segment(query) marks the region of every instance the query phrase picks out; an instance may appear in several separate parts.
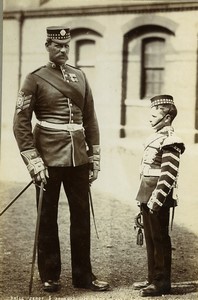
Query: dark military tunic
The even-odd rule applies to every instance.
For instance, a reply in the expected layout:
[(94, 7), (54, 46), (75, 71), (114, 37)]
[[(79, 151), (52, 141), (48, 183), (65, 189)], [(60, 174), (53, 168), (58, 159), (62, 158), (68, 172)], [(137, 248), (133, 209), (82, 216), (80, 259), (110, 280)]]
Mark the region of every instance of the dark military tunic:
[[(84, 74), (81, 70), (67, 65), (61, 72), (59, 67), (54, 66), (50, 62), (49, 64), (33, 72), (27, 76), (21, 88), (19, 95), (14, 122), (14, 132), (19, 148), (21, 152), (36, 148), (44, 162), (48, 166), (78, 166), (88, 163), (87, 149), (89, 150), (88, 154), (92, 156), (92, 145), (99, 145), (99, 134), (98, 125), (94, 109), (94, 105), (91, 90)], [(67, 131), (54, 129), (36, 125), (33, 134), (31, 122), (33, 111), (38, 121), (45, 121), (57, 124), (82, 124), (83, 128), (75, 131)]]

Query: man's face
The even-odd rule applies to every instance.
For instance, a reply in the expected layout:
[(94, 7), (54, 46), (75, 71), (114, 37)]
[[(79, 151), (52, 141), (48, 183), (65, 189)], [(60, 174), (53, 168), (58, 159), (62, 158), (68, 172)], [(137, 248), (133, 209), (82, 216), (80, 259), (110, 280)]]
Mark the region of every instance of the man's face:
[(168, 115), (164, 115), (166, 114), (160, 109), (154, 106), (155, 107), (151, 108), (150, 118), (149, 120), (152, 127), (155, 131), (157, 131), (164, 127), (165, 126), (170, 124), (167, 124), (168, 122)]
[(47, 51), (49, 52), (49, 60), (55, 63), (56, 64), (61, 65), (65, 64), (68, 59), (69, 49), (69, 42), (67, 43), (60, 43), (51, 42), (51, 44), (47, 45), (46, 46)]

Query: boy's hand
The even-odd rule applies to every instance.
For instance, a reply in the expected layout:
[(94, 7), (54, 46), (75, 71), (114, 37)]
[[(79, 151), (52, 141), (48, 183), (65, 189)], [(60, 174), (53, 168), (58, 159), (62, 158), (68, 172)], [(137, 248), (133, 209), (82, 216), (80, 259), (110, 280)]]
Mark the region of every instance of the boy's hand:
[(97, 179), (98, 177), (98, 170), (92, 170), (94, 171), (90, 170), (89, 173), (89, 182), (91, 183)]

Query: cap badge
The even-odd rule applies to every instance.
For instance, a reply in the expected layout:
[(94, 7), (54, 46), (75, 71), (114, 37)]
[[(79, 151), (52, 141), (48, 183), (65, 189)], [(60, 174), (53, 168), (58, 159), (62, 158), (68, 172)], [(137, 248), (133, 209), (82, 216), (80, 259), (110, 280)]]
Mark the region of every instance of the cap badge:
[(61, 37), (62, 36), (65, 36), (66, 34), (66, 32), (63, 28), (60, 32)]

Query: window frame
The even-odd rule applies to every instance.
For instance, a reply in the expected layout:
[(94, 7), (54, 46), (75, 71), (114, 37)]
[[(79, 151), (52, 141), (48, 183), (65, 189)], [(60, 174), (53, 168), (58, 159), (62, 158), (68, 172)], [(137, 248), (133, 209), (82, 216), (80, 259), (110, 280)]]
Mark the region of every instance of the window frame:
[[(151, 37), (146, 37), (141, 40), (141, 70), (140, 89), (140, 99), (142, 100), (147, 99), (151, 96), (146, 96), (146, 92), (147, 88), (146, 83), (146, 70), (161, 70), (165, 72), (165, 63), (163, 67), (145, 67), (145, 49), (147, 44), (151, 42), (159, 41), (164, 43), (164, 49), (166, 46), (166, 39), (158, 36), (149, 36)], [(163, 91), (158, 91), (158, 93), (161, 93)], [(166, 83), (163, 80), (162, 84)], [(164, 60), (165, 58), (165, 52), (164, 54)], [(155, 92), (154, 94), (156, 94)], [(153, 82), (154, 84), (154, 81)]]
[(75, 66), (79, 68), (93, 68), (95, 67), (95, 63), (94, 62), (89, 64), (82, 64), (84, 63), (80, 64), (77, 62), (82, 61), (84, 60), (79, 60), (80, 50), (80, 46), (86, 43), (87, 42), (89, 42), (91, 45), (96, 46), (96, 41), (94, 39), (88, 38), (82, 38), (78, 40), (75, 43)]

